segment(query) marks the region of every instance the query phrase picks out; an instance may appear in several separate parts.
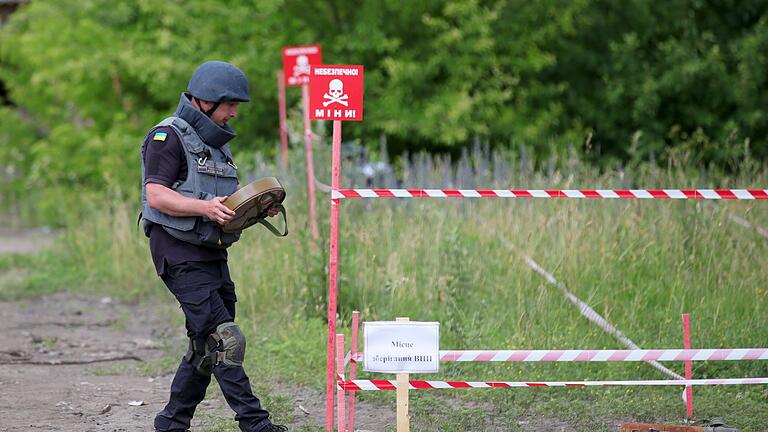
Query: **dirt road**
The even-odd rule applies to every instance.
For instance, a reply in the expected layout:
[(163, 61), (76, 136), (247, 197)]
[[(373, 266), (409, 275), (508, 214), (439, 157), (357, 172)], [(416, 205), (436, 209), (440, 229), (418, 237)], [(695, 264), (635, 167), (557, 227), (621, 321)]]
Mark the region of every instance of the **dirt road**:
[[(0, 303), (0, 389), (0, 411), (4, 415), (0, 431), (38, 430), (51, 431), (149, 431), (153, 414), (163, 401), (169, 381), (168, 377), (151, 378), (137, 374), (104, 374), (111, 368), (128, 370), (139, 363), (136, 359), (152, 361), (162, 356), (155, 328), (161, 328), (154, 312), (115, 304), (110, 298), (92, 299), (63, 293), (23, 302)], [(142, 401), (147, 405), (131, 406), (129, 401)]]
[[(168, 360), (167, 346), (183, 347), (183, 330), (170, 326), (168, 314), (180, 313), (171, 305), (153, 307), (118, 303), (108, 298), (90, 298), (79, 295), (60, 293), (45, 297), (17, 302), (0, 303), (0, 414), (0, 431), (150, 431), (154, 415), (161, 410), (167, 399), (174, 362)], [(307, 389), (270, 386), (270, 399), (281, 398), (294, 412), (293, 430), (303, 426), (305, 431), (316, 430), (323, 424), (323, 394)], [(192, 430), (236, 430), (230, 410), (213, 383), (209, 388), (208, 397), (200, 406), (192, 425)], [(384, 422), (369, 430), (377, 430), (395, 414), (376, 407), (369, 407), (376, 415), (371, 421)], [(160, 376), (153, 376), (152, 370), (157, 370)]]

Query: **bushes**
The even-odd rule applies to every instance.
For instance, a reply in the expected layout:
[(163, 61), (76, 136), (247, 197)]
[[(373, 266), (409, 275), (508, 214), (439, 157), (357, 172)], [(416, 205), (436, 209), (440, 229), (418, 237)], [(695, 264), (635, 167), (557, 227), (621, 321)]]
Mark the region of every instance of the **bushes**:
[[(203, 60), (218, 59), (236, 63), (249, 75), (253, 102), (242, 106), (236, 149), (272, 153), (278, 136), (274, 70), (280, 66), (280, 47), (306, 43), (322, 43), (325, 63), (362, 64), (366, 66), (366, 122), (345, 126), (345, 137), (375, 147), (381, 133), (388, 135), (391, 154), (420, 151), (459, 153), (475, 137), (500, 149), (526, 144), (536, 158), (565, 153), (569, 144), (592, 162), (606, 166), (622, 161), (685, 159), (696, 168), (713, 164), (733, 170), (744, 158), (766, 159), (768, 128), (768, 59), (768, 4), (761, 0), (739, 2), (739, 8), (690, 0), (673, 0), (660, 9), (640, 0), (618, 3), (608, 0), (562, 0), (546, 2), (461, 0), (412, 2), (308, 3), (296, 0), (232, 1), (223, 6), (203, 0), (154, 2), (133, 0), (116, 3), (108, 0), (38, 0), (24, 5), (0, 31), (0, 74), (16, 107), (2, 109), (1, 152), (26, 181), (8, 186), (18, 196), (29, 187), (103, 191), (113, 187), (133, 190), (139, 175), (138, 147), (147, 128), (171, 113), (194, 68)], [(297, 105), (299, 92), (289, 91), (289, 104)]]

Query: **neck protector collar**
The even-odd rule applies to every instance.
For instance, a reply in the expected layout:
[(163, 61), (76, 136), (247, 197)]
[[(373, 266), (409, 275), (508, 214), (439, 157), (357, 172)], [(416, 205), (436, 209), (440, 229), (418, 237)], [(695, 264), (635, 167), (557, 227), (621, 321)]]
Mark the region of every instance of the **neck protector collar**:
[(220, 148), (236, 136), (235, 132), (227, 125), (219, 126), (203, 113), (194, 107), (190, 101), (186, 93), (182, 93), (179, 103), (174, 116), (181, 118), (191, 125), (203, 141), (207, 144), (215, 148)]

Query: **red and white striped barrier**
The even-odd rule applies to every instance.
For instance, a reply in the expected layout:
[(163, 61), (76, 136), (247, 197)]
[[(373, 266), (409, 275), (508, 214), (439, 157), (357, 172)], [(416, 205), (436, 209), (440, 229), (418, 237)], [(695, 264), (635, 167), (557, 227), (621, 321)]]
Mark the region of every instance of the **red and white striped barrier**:
[(726, 361), (749, 360), (768, 360), (768, 348), (745, 349), (647, 349), (629, 350), (510, 350), (488, 351), (440, 351), (440, 361), (465, 362), (625, 362), (654, 360), (659, 361)]
[[(737, 349), (648, 349), (626, 350), (443, 350), (439, 352), (441, 362), (617, 362), (676, 361), (725, 361), (768, 360), (768, 348), (739, 348)], [(363, 352), (358, 352), (354, 356), (348, 351), (344, 359), (346, 365), (351, 361), (356, 362), (363, 361)]]
[[(557, 381), (535, 382), (509, 382), (505, 381), (489, 382), (457, 381), (431, 381), (413, 380), (409, 382), (409, 389), (453, 389), (476, 388), (507, 388), (530, 387), (582, 387), (605, 386), (681, 386), (704, 385), (731, 385), (768, 384), (768, 378), (735, 378), (731, 379), (703, 379), (681, 380), (646, 380), (624, 381)], [(338, 387), (343, 390), (358, 391), (396, 390), (396, 380), (353, 380), (345, 381), (338, 378)]]
[(634, 190), (523, 190), (501, 189), (338, 189), (332, 191), (332, 199), (389, 198), (451, 198), (455, 197), (464, 198), (565, 198), (588, 199), (662, 199), (745, 200), (768, 199), (768, 189), (666, 189), (648, 190), (644, 189)]

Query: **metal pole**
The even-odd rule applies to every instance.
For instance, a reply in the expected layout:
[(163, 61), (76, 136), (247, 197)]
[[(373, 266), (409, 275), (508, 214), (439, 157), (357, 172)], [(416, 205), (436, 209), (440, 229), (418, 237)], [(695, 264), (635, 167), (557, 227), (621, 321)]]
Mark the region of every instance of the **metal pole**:
[(281, 163), (283, 171), (287, 171), (288, 163), (288, 146), (287, 125), (286, 102), (286, 96), (284, 74), (283, 70), (279, 69), (277, 72), (278, 88), (279, 116), (280, 139), (281, 147)]
[(303, 83), (302, 88), (304, 126), (305, 149), (308, 181), (309, 205), (310, 229), (311, 235), (314, 240), (319, 238), (318, 228), (316, 219), (315, 180), (313, 165), (313, 156), (312, 152), (313, 142), (313, 135), (311, 127), (311, 123), (309, 109), (309, 83)]
[[(334, 339), (336, 332), (337, 292), (338, 266), (338, 248), (339, 198), (332, 198), (330, 214), (330, 236), (329, 243), (330, 247), (329, 260), (328, 320), (328, 335), (326, 401), (326, 432), (333, 432), (333, 399), (335, 382), (334, 377)], [(340, 121), (334, 119), (333, 124), (332, 159), (332, 190), (338, 190), (340, 185), (340, 153), (342, 126)]]
[[(345, 392), (343, 388), (337, 388), (337, 418), (338, 416), (337, 432), (345, 432), (346, 421), (345, 418)], [(337, 362), (336, 369), (337, 375), (344, 379), (344, 334), (336, 334), (336, 356)]]

